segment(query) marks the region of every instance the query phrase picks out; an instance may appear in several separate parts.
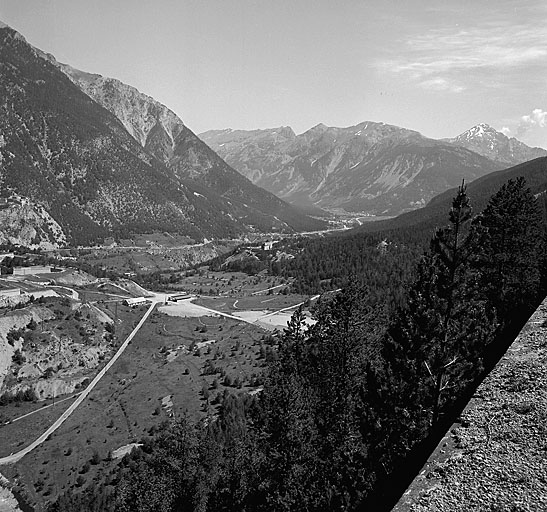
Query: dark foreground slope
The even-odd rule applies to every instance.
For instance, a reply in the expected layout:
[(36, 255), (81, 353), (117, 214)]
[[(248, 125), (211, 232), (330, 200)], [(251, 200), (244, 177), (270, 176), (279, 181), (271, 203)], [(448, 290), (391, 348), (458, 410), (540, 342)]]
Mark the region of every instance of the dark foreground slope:
[[(476, 225), (464, 186), (458, 192), (447, 215), (450, 223), (432, 237), (430, 249), (424, 253), (406, 290), (406, 306), (390, 312), (370, 296), (370, 288), (357, 286), (354, 279), (347, 288), (319, 300), (314, 313), (316, 323), (307, 329), (302, 311), (296, 311), (282, 335), (269, 337), (270, 358), (266, 357), (263, 386), (259, 394), (224, 395), (218, 416), (202, 425), (189, 424), (187, 416), (167, 424), (112, 469), (105, 482), (84, 489), (72, 488), (49, 509), (56, 512), (107, 510), (224, 511), (326, 511), (389, 510), (407, 475), (456, 416), (499, 354), (545, 294), (545, 252), (538, 242), (545, 230), (534, 197), (519, 179), (501, 188), (491, 199)], [(532, 415), (539, 406), (515, 403), (518, 415)], [(540, 455), (528, 463), (541, 476)], [(505, 483), (519, 484), (523, 473)], [(497, 503), (489, 509), (508, 509)], [(509, 231), (515, 235), (509, 241), (504, 235)], [(505, 410), (491, 412), (508, 416)]]
[(457, 422), (453, 424), (394, 509), (394, 512), (426, 512), (433, 510), (515, 510), (517, 502), (520, 510), (547, 510), (547, 485), (545, 464), (547, 400), (547, 354), (544, 347), (547, 342), (547, 299), (533, 314), (503, 357), (477, 390)]
[[(56, 66), (25, 41), (21, 35), (7, 26), (0, 26), (0, 151), (2, 195), (35, 210), (34, 221), (40, 225), (22, 226), (35, 236), (32, 242), (37, 244), (46, 239), (49, 244), (86, 244), (111, 234), (143, 233), (158, 230), (184, 234), (193, 238), (234, 236), (254, 230), (267, 231), (273, 230), (288, 231), (318, 227), (322, 224), (304, 217), (274, 196), (256, 187), (232, 170), (200, 141), (195, 151), (209, 159), (210, 179), (194, 179), (166, 166), (131, 136), (118, 118), (87, 95)], [(176, 150), (180, 160), (191, 153), (192, 139), (199, 140), (188, 131)], [(238, 181), (230, 181), (230, 174), (235, 174)]]

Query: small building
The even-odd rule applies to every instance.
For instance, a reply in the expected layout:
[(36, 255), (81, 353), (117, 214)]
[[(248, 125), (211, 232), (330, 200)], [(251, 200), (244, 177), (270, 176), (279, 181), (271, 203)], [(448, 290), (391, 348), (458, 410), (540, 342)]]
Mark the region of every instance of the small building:
[(170, 295), (172, 296), (168, 297), (168, 301), (175, 302), (176, 302), (179, 300), (185, 300), (191, 298), (191, 295), (184, 293), (179, 293), (181, 294)]
[(132, 307), (137, 307), (137, 306), (146, 304), (150, 302), (150, 299), (148, 299), (144, 297), (138, 297), (134, 298), (129, 298), (124, 300), (122, 304)]
[(14, 288), (10, 289), (0, 289), (0, 296), (1, 298), (19, 296), (21, 295), (21, 289), (19, 288)]
[(52, 266), (45, 266), (35, 265), (37, 266), (19, 267), (13, 267), (13, 275), (26, 275), (43, 274), (52, 272)]
[(273, 241), (266, 241), (262, 243), (262, 250), (267, 251), (272, 250), (275, 242)]

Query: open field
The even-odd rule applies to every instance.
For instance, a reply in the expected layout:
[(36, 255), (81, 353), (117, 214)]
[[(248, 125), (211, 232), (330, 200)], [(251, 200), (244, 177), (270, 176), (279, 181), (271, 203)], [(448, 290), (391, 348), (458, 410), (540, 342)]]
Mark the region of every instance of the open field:
[[(3, 466), (2, 473), (23, 485), (28, 501), (41, 507), (70, 487), (83, 488), (104, 477), (111, 462), (110, 454), (153, 433), (155, 427), (165, 420), (185, 414), (194, 420), (214, 416), (221, 395), (227, 390), (234, 392), (254, 392), (261, 385), (261, 373), (266, 358), (274, 356), (268, 344), (275, 341), (268, 331), (285, 327), (295, 304), (307, 302), (308, 297), (282, 294), (288, 283), (276, 277), (216, 272), (201, 270), (179, 273), (177, 286), (187, 292), (200, 288), (216, 295), (177, 302), (158, 306), (141, 328), (126, 350), (83, 402), (49, 439), (13, 466)], [(58, 320), (67, 323), (57, 326), (67, 336), (78, 340), (81, 330), (75, 322), (73, 307), (83, 308), (81, 317), (86, 320), (87, 308), (114, 320), (116, 336), (112, 344), (113, 349), (123, 341), (139, 321), (149, 306), (131, 308), (122, 304), (123, 297), (142, 296), (147, 292), (128, 281), (84, 280), (80, 283), (77, 275), (67, 273), (65, 290), (78, 294), (79, 300), (54, 299)], [(72, 399), (60, 402), (63, 396), (57, 396), (56, 407), (43, 407), (44, 402), (17, 404), (12, 403), (0, 409), (6, 421), (30, 412), (28, 416), (0, 428), (4, 443), (0, 450), (0, 456), (16, 452), (38, 437), (73, 403)], [(49, 281), (45, 279), (38, 281), (22, 280), (22, 286), (47, 290)], [(258, 321), (256, 325), (219, 315), (203, 307), (232, 315), (245, 317), (246, 322)], [(102, 364), (98, 367), (82, 372), (82, 377), (95, 375)]]
[(202, 296), (196, 299), (194, 302), (203, 306), (222, 311), (231, 313), (243, 310), (267, 310), (276, 311), (306, 301), (309, 296), (299, 295), (273, 295), (269, 296), (259, 295), (257, 296), (225, 297), (212, 297)]
[(71, 254), (81, 262), (98, 266), (104, 270), (120, 274), (130, 271), (149, 273), (158, 271), (166, 272), (186, 269), (196, 264), (202, 263), (224, 253), (228, 252), (240, 244), (241, 240), (223, 240), (205, 243), (196, 243), (191, 238), (163, 233), (154, 233), (138, 236), (130, 240), (120, 240), (118, 244), (100, 247), (90, 247), (71, 250)]
[[(32, 402), (19, 402), (10, 404), (0, 407), (0, 424), (4, 424), (8, 422), (26, 415), (39, 414), (47, 408), (55, 407), (63, 400), (70, 400), (77, 395), (75, 394), (68, 394), (54, 399), (51, 397), (43, 400)], [(5, 455), (2, 444), (0, 446), (0, 457)], [(4, 429), (1, 436), (5, 436), (8, 429)], [(3, 441), (6, 437), (2, 437)]]
[[(100, 382), (89, 397), (49, 440), (19, 462), (16, 466), (3, 469), (7, 476), (18, 476), (25, 484), (32, 500), (40, 504), (75, 484), (79, 475), (86, 480), (85, 487), (102, 474), (108, 453), (147, 435), (153, 427), (173, 415), (188, 414), (193, 420), (215, 412), (214, 398), (226, 388), (243, 391), (253, 389), (248, 385), (260, 371), (260, 341), (264, 334), (264, 330), (229, 319), (214, 317), (188, 318), (172, 317), (154, 312), (122, 356)], [(202, 398), (204, 388), (209, 395), (208, 400)], [(32, 437), (31, 432), (25, 432), (25, 440)], [(173, 406), (162, 406), (162, 399)], [(43, 413), (37, 413), (35, 419)]]
[[(0, 436), (2, 440), (0, 447), (0, 457), (7, 456), (20, 450), (36, 438), (50, 425), (70, 406), (71, 400), (65, 400), (51, 407), (43, 408), (44, 402), (40, 402), (33, 404), (36, 412), (18, 421), (6, 425), (0, 426)], [(14, 406), (10, 412), (6, 411), (0, 410), (1, 413), (12, 416), (16, 411)], [(23, 410), (21, 406), (21, 415)]]
[(175, 274), (176, 282), (170, 283), (166, 288), (172, 290), (183, 290), (195, 294), (204, 295), (236, 297), (241, 296), (250, 295), (254, 293), (262, 293), (267, 294), (269, 288), (276, 287), (276, 289), (272, 290), (272, 294), (277, 294), (286, 287), (290, 287), (290, 280), (277, 276), (268, 276), (263, 273), (254, 276), (250, 276), (241, 272), (219, 272), (206, 269), (201, 269), (197, 271), (182, 272)]

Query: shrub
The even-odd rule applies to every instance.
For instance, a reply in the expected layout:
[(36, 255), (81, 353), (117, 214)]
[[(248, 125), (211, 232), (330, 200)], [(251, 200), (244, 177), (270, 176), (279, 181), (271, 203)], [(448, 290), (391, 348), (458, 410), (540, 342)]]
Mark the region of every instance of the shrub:
[(97, 450), (94, 450), (92, 457), (90, 460), (90, 462), (92, 465), (96, 465), (100, 463), (101, 461), (101, 459)]

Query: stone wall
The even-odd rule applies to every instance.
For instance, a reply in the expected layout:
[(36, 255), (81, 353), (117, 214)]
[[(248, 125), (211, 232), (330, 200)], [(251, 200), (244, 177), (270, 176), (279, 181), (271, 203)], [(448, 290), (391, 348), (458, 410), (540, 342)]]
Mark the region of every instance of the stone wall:
[(393, 512), (488, 511), (547, 511), (547, 300), (546, 298), (527, 323), (501, 360), (479, 387), (456, 424), (453, 425), (393, 510)]

